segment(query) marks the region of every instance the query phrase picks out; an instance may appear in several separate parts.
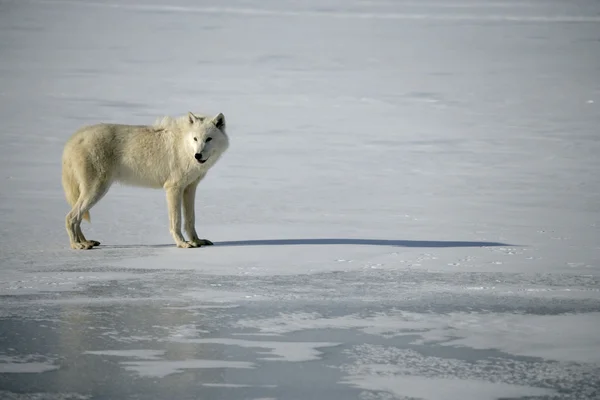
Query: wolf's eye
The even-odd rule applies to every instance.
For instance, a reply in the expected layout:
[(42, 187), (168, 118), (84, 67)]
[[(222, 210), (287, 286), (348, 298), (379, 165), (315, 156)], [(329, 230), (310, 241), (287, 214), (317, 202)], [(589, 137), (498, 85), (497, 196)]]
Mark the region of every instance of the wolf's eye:
[(193, 138), (194, 141), (198, 141), (196, 137)]
[(207, 143), (211, 141), (212, 139), (212, 137), (208, 137), (205, 141)]

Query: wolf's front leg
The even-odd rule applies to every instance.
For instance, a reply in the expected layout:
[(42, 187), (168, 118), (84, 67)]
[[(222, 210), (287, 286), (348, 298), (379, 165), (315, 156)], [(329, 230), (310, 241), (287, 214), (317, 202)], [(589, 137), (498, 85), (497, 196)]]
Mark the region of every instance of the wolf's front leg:
[(181, 218), (182, 196), (182, 189), (178, 187), (166, 187), (167, 197), (167, 201), (170, 225), (170, 232), (178, 247), (185, 248), (193, 247), (190, 243), (186, 242), (181, 231)]
[(190, 241), (188, 242), (194, 247), (199, 247), (213, 244), (212, 242), (206, 239), (199, 239), (195, 229), (195, 192), (200, 179), (187, 186), (183, 193), (184, 228), (187, 235)]

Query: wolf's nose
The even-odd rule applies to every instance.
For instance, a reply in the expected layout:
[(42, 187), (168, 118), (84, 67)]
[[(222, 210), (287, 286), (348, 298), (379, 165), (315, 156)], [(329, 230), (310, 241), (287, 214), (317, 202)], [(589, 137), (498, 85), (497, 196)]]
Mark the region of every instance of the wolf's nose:
[(196, 153), (195, 156), (195, 158), (199, 161), (203, 160), (202, 159), (202, 153)]

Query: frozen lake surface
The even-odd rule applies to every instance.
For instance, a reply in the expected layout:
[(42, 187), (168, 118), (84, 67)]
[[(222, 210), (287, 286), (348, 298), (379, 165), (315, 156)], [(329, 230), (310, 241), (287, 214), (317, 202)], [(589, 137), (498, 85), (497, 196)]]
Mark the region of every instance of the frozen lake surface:
[[(9, 400), (158, 399), (338, 400), (599, 399), (600, 393), (600, 5), (596, 0), (403, 1), (379, 0), (273, 1), (70, 1), (0, 0), (0, 297), (0, 398)], [(169, 233), (165, 196), (163, 191), (117, 186), (91, 211), (93, 223), (82, 225), (87, 236), (103, 243), (92, 251), (71, 251), (63, 223), (68, 209), (60, 183), (62, 144), (79, 126), (99, 122), (149, 124), (162, 115), (180, 115), (190, 111), (225, 114), (232, 146), (197, 189), (198, 234), (215, 242), (215, 247), (177, 250)]]

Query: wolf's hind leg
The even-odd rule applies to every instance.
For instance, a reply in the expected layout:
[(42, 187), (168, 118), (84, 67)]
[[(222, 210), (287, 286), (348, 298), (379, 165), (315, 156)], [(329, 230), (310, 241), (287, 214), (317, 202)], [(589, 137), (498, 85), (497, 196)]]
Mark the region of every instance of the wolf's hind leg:
[(95, 240), (87, 240), (84, 235), (82, 231), (80, 225), (77, 229), (77, 235), (79, 242), (88, 242), (88, 244), (90, 244), (94, 247), (99, 246), (100, 244), (100, 242)]
[(66, 217), (66, 226), (71, 242), (71, 248), (76, 249), (89, 249), (100, 244), (100, 243), (94, 240), (86, 240), (80, 227), (83, 215), (93, 207), (106, 193), (111, 185), (109, 180), (102, 182), (96, 182), (88, 187), (82, 188), (79, 198), (71, 210)]

